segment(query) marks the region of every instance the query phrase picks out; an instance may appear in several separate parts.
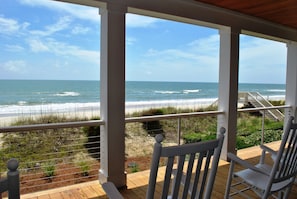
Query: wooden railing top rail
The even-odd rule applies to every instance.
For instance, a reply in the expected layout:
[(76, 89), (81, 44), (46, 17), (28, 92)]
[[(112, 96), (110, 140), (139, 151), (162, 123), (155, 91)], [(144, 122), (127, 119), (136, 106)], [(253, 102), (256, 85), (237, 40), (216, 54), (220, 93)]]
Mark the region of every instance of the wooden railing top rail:
[[(105, 122), (102, 120), (91, 120), (89, 121), (85, 121), (69, 122), (61, 123), (39, 124), (25, 125), (17, 126), (1, 127), (0, 129), (0, 133), (9, 132), (25, 131), (34, 130), (54, 129), (65, 128), (71, 128), (87, 126), (96, 126), (103, 125)], [(206, 116), (222, 114), (225, 113), (222, 111), (208, 111), (204, 112), (199, 112), (183, 113), (171, 114), (163, 115), (145, 116), (137, 117), (125, 118), (125, 123), (139, 122), (156, 120), (171, 119), (189, 117), (199, 116), (203, 115)]]
[(173, 119), (189, 117), (199, 116), (203, 115), (204, 116), (210, 116), (215, 115), (222, 114), (225, 112), (221, 111), (207, 111), (203, 112), (199, 112), (181, 113), (171, 114), (161, 115), (145, 116), (137, 117), (133, 117), (127, 118), (125, 119), (126, 123), (138, 122), (149, 121), (156, 120)]
[[(71, 128), (87, 126), (97, 126), (102, 125), (106, 122), (102, 120), (91, 120), (87, 121), (83, 121), (71, 122), (60, 123), (38, 124), (26, 125), (18, 126), (0, 127), (0, 133), (9, 132), (27, 131), (34, 130), (54, 129), (65, 128)], [(136, 122), (151, 121), (156, 120), (173, 119), (189, 117), (202, 116), (210, 116), (215, 115), (224, 114), (224, 111), (207, 111), (203, 112), (199, 112), (181, 113), (173, 114), (161, 115), (147, 116), (135, 117), (125, 118), (125, 122), (128, 123)], [(278, 109), (289, 108), (292, 106), (286, 105), (282, 105), (284, 106), (263, 107), (259, 108), (255, 108), (239, 109), (238, 112), (251, 112), (267, 110), (274, 109)]]
[(96, 126), (103, 125), (105, 122), (102, 120), (91, 120), (89, 121), (85, 121), (69, 122), (57, 123), (39, 124), (26, 125), (18, 126), (1, 127), (0, 129), (0, 133), (7, 132), (27, 131), (34, 130), (54, 129), (65, 128), (71, 128), (87, 126)]
[(291, 108), (291, 106), (289, 105), (281, 105), (283, 106), (278, 106), (266, 107), (252, 108), (238, 109), (238, 112), (251, 112), (262, 111), (266, 110), (279, 109)]

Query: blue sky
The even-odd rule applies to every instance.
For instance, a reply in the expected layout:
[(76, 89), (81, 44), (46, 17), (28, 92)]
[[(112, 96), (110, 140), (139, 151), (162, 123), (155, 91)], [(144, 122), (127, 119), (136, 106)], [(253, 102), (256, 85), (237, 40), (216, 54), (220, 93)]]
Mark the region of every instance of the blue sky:
[[(48, 0), (2, 0), (0, 10), (0, 79), (51, 79), (98, 80), (100, 72), (100, 17), (96, 8), (75, 5)], [(160, 81), (218, 82), (219, 47), (219, 39), (218, 30), (187, 24), (136, 15), (127, 14), (126, 27), (126, 80)], [(240, 58), (239, 81), (247, 83), (285, 83), (286, 45), (282, 43), (241, 35), (240, 40)]]

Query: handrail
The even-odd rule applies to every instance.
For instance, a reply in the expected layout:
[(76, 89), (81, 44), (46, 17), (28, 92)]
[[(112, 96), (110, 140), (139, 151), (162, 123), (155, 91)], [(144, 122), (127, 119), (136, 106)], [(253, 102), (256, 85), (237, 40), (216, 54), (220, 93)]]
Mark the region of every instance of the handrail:
[[(69, 122), (61, 123), (39, 124), (26, 125), (18, 126), (0, 127), (0, 133), (7, 132), (26, 131), (33, 130), (52, 129), (65, 128), (69, 128), (87, 126), (97, 126), (105, 124), (105, 121), (101, 120), (92, 120), (88, 121)], [(189, 117), (205, 115), (207, 116), (214, 115), (222, 114), (225, 112), (221, 111), (208, 111), (204, 112), (200, 112), (182, 113), (173, 114), (161, 115), (147, 116), (135, 117), (125, 118), (125, 122), (128, 123), (138, 122), (149, 121), (167, 119), (175, 119), (183, 117)], [(251, 112), (267, 110), (274, 109), (290, 108), (292, 106), (286, 105), (282, 105), (284, 106), (262, 107), (258, 108), (254, 108), (238, 109), (238, 112)]]
[[(248, 92), (248, 97), (252, 98), (253, 100), (249, 101), (256, 107), (258, 107), (259, 104), (260, 106), (261, 107), (273, 107), (273, 105), (265, 98), (258, 92)], [(278, 109), (269, 109), (267, 112), (271, 117), (277, 120), (281, 120), (285, 117), (284, 116)]]
[(293, 106), (287, 105), (283, 105), (281, 106), (266, 107), (252, 108), (238, 109), (238, 112), (252, 112), (265, 110), (276, 109), (290, 108)]
[(27, 125), (17, 126), (1, 127), (0, 129), (0, 133), (7, 132), (27, 131), (36, 130), (52, 129), (67, 128), (71, 128), (87, 126), (97, 126), (105, 124), (106, 123), (102, 120), (91, 120), (89, 121), (84, 121), (72, 122), (56, 123), (38, 124)]
[[(97, 126), (105, 124), (105, 121), (101, 120), (91, 120), (89, 121), (68, 122), (62, 123), (38, 124), (26, 125), (18, 126), (0, 127), (0, 133), (9, 132), (25, 131), (36, 130), (52, 129), (67, 128), (71, 128), (87, 126)], [(136, 117), (126, 118), (125, 121), (127, 123), (137, 122), (148, 121), (166, 119), (173, 119), (183, 117), (190, 117), (202, 115), (213, 115), (222, 114), (225, 112), (221, 111), (208, 111), (206, 112), (202, 112), (180, 113), (176, 114), (160, 115), (148, 116)]]
[(225, 112), (223, 111), (206, 111), (204, 112), (200, 112), (182, 113), (171, 114), (163, 115), (159, 115), (147, 116), (135, 117), (127, 118), (125, 119), (126, 123), (138, 122), (149, 121), (157, 120), (170, 119), (175, 119), (183, 117), (183, 118), (188, 117), (200, 116), (203, 115), (208, 116), (222, 114)]

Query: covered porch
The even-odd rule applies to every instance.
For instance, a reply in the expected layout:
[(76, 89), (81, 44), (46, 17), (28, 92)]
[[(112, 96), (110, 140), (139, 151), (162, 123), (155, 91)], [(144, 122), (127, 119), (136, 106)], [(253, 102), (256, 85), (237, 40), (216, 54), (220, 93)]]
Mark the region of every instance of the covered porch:
[[(236, 151), (236, 142), (237, 122), (239, 55), (240, 35), (243, 34), (282, 42), (287, 45), (286, 84), (286, 107), (284, 123), (290, 115), (297, 117), (297, 29), (296, 2), (292, 0), (283, 5), (278, 4), (272, 0), (268, 0), (262, 5), (255, 3), (260, 1), (249, 1), (251, 6), (266, 8), (268, 14), (260, 16), (263, 10), (249, 12), (245, 5), (241, 8), (231, 7), (239, 2), (225, 1), (226, 3), (216, 5), (215, 1), (172, 0), (65, 0), (57, 0), (71, 3), (97, 7), (101, 16), (101, 51), (100, 64), (100, 103), (101, 135), (100, 146), (101, 156), (100, 160), (99, 181), (76, 185), (30, 194), (23, 195), (22, 198), (106, 198), (100, 184), (110, 180), (118, 187), (128, 187), (122, 194), (128, 198), (144, 198), (149, 171), (126, 175), (125, 160), (125, 71), (126, 67), (125, 56), (126, 39), (125, 34), (125, 17), (127, 13), (131, 13), (198, 25), (218, 29), (220, 38), (219, 73), (219, 83), (217, 125), (218, 129), (222, 126), (226, 128), (226, 135), (214, 190), (213, 198), (223, 198), (225, 182), (228, 171), (227, 152), (236, 153), (244, 159), (250, 159), (255, 160), (260, 153), (259, 147), (254, 147)], [(280, 7), (294, 10), (288, 11), (287, 19), (283, 17), (283, 13), (274, 14)], [(291, 197), (295, 197), (297, 193), (297, 188), (294, 184)]]
[[(22, 195), (22, 199), (53, 199), (57, 198), (62, 199), (74, 198), (79, 199), (84, 199), (107, 198), (100, 184), (96, 181), (86, 183), (63, 187), (55, 189), (28, 194)], [(127, 185), (128, 189), (121, 192), (125, 198), (141, 199), (145, 197), (148, 179), (149, 174), (149, 170), (133, 173), (127, 175)], [(212, 197), (214, 199), (220, 199), (224, 197), (225, 186), (229, 167), (229, 162), (222, 160), (220, 160), (217, 174)], [(238, 150), (238, 155), (244, 159), (251, 162), (255, 162), (259, 161), (260, 151), (258, 146), (244, 149)], [(297, 193), (297, 184), (294, 183), (290, 199), (295, 198)], [(278, 148), (280, 142), (276, 142), (270, 143), (266, 145), (274, 149)], [(161, 189), (161, 186), (156, 189)]]
[[(101, 167), (99, 173), (100, 184), (110, 180), (118, 187), (126, 187), (127, 178), (124, 165), (125, 159), (125, 120), (125, 82), (126, 56), (125, 52), (126, 40), (125, 34), (126, 26), (126, 14), (130, 13), (159, 18), (218, 29), (220, 39), (219, 54), (218, 103), (217, 128), (225, 127), (227, 132), (221, 155), (222, 160), (226, 160), (228, 152), (236, 153), (237, 116), (239, 67), (240, 35), (243, 34), (268, 39), (285, 43), (287, 47), (286, 80), (286, 93), (285, 100), (287, 108), (285, 114), (285, 124), (289, 116), (296, 116), (297, 92), (297, 27), (295, 11), (291, 10), (294, 6), (294, 1), (289, 1), (285, 4), (278, 4), (273, 1), (266, 1), (262, 4), (253, 1), (249, 3), (236, 6), (238, 2), (229, 1), (216, 5), (215, 1), (197, 1), (183, 0), (165, 1), (154, 0), (150, 1), (142, 0), (135, 1), (131, 0), (95, 1), (73, 1), (69, 0), (70, 2), (83, 4), (98, 7), (101, 15), (101, 41), (100, 74), (101, 87), (100, 92), (101, 105), (100, 116), (104, 123), (101, 127)], [(278, 12), (279, 7), (284, 7), (284, 12)], [(250, 8), (256, 7), (263, 8), (254, 10)], [(284, 14), (288, 17), (283, 18)]]

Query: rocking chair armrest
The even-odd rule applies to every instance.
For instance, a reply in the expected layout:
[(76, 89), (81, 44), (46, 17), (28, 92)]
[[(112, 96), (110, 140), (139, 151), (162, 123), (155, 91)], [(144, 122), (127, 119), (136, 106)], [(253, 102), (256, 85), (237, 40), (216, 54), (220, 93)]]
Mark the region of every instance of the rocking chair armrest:
[(102, 188), (103, 188), (108, 197), (108, 198), (113, 199), (124, 199), (123, 197), (118, 190), (115, 185), (111, 182), (107, 182), (102, 184)]
[(269, 173), (265, 170), (257, 167), (246, 161), (240, 158), (232, 153), (228, 153), (227, 155), (230, 160), (234, 162), (239, 164), (248, 169), (250, 169), (256, 172), (258, 172), (262, 174), (270, 176), (269, 175), (271, 174)]
[(264, 151), (270, 153), (272, 155), (276, 155), (277, 153), (278, 152), (270, 148), (265, 145), (260, 145), (260, 148)]

